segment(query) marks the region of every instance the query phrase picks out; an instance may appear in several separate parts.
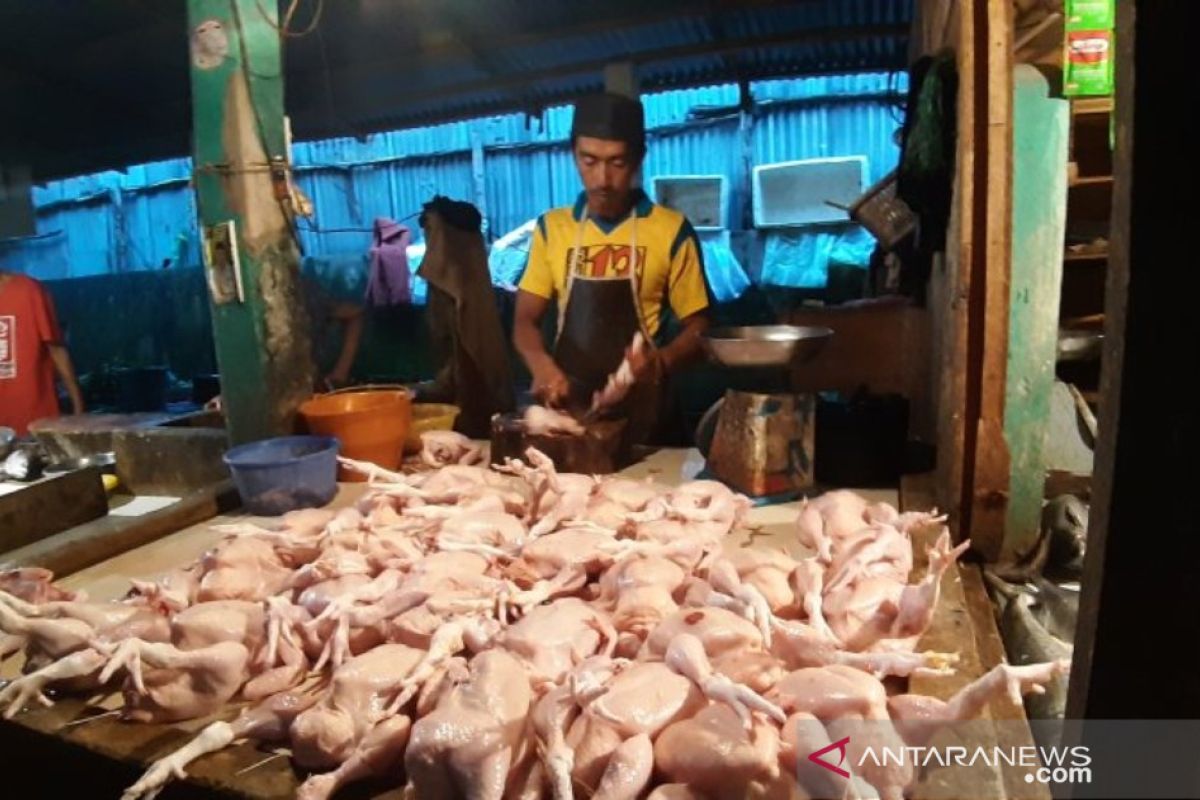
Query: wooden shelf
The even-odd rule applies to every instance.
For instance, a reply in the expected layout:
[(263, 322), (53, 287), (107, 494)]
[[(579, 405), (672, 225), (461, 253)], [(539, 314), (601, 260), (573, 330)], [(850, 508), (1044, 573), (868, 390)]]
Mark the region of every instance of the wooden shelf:
[(1069, 187), (1086, 186), (1111, 185), (1113, 182), (1113, 176), (1109, 175), (1100, 175), (1096, 176), (1092, 176), (1074, 177), (1069, 180)]
[(1111, 113), (1113, 109), (1113, 98), (1110, 96), (1103, 96), (1099, 97), (1090, 97), (1073, 99), (1071, 102), (1072, 113), (1077, 115), (1086, 114), (1102, 114)]
[(1106, 249), (1097, 251), (1084, 251), (1076, 252), (1068, 251), (1064, 253), (1063, 262), (1102, 262), (1107, 260), (1108, 256), (1108, 251)]

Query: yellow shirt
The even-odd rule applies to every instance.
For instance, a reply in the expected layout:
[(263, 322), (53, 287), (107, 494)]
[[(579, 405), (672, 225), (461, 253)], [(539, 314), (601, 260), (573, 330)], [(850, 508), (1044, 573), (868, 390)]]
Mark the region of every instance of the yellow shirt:
[(641, 192), (632, 212), (612, 226), (590, 218), (585, 223), (582, 238), (583, 257), (576, 262), (574, 254), (586, 201), (582, 193), (575, 205), (553, 209), (538, 219), (520, 289), (547, 299), (561, 298), (565, 292), (568, 264), (578, 263), (578, 274), (593, 277), (614, 277), (628, 274), (633, 221), (636, 213), (636, 239), (640, 310), (648, 333), (653, 337), (659, 330), (664, 298), (678, 319), (683, 319), (709, 306), (699, 241), (690, 223), (677, 211), (653, 203)]

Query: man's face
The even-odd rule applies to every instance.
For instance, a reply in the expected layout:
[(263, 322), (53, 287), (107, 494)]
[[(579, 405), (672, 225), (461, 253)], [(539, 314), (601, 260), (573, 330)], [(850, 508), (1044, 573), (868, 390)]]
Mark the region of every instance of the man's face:
[(574, 150), (575, 162), (586, 192), (589, 215), (611, 220), (628, 211), (633, 181), (639, 166), (626, 142), (580, 136), (576, 140)]

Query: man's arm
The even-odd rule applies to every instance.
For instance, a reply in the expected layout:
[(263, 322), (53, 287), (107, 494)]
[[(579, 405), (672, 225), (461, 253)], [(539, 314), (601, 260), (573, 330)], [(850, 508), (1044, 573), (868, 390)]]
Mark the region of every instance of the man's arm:
[(682, 320), (682, 329), (670, 343), (658, 351), (664, 372), (672, 372), (695, 361), (701, 353), (703, 335), (710, 325), (709, 310), (705, 309), (694, 313)]
[(708, 328), (710, 300), (704, 275), (702, 251), (698, 237), (690, 224), (684, 220), (671, 250), (671, 261), (667, 290), (670, 306), (681, 321), (682, 329), (669, 344), (657, 351), (657, 356), (630, 360), (637, 380), (655, 380), (696, 360), (702, 348), (701, 337)]
[(85, 410), (82, 394), (69, 353), (63, 344), (47, 344), (48, 352), (57, 374), (67, 390), (71, 403), (73, 414), (82, 414)]
[(360, 345), (364, 324), (362, 307), (353, 303), (343, 302), (335, 305), (331, 316), (343, 326), (343, 339), (339, 356), (333, 368), (326, 377), (327, 381), (334, 384), (343, 384), (347, 382)]
[(565, 399), (569, 391), (567, 379), (546, 350), (541, 331), (541, 324), (549, 304), (548, 299), (524, 290), (518, 290), (514, 319), (513, 341), (516, 349), (532, 374), (534, 394), (551, 406)]

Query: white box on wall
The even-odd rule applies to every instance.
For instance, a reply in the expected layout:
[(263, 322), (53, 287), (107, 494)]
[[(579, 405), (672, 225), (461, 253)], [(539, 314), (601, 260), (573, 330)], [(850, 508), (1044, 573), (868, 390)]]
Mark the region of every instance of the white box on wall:
[(755, 226), (760, 228), (787, 227), (848, 222), (849, 216), (845, 208), (850, 206), (864, 193), (868, 178), (867, 158), (863, 156), (801, 160), (755, 166), (752, 173), (753, 213)]
[(724, 175), (662, 175), (652, 178), (652, 191), (657, 203), (683, 213), (696, 230), (720, 230), (725, 228), (728, 211), (728, 185)]

